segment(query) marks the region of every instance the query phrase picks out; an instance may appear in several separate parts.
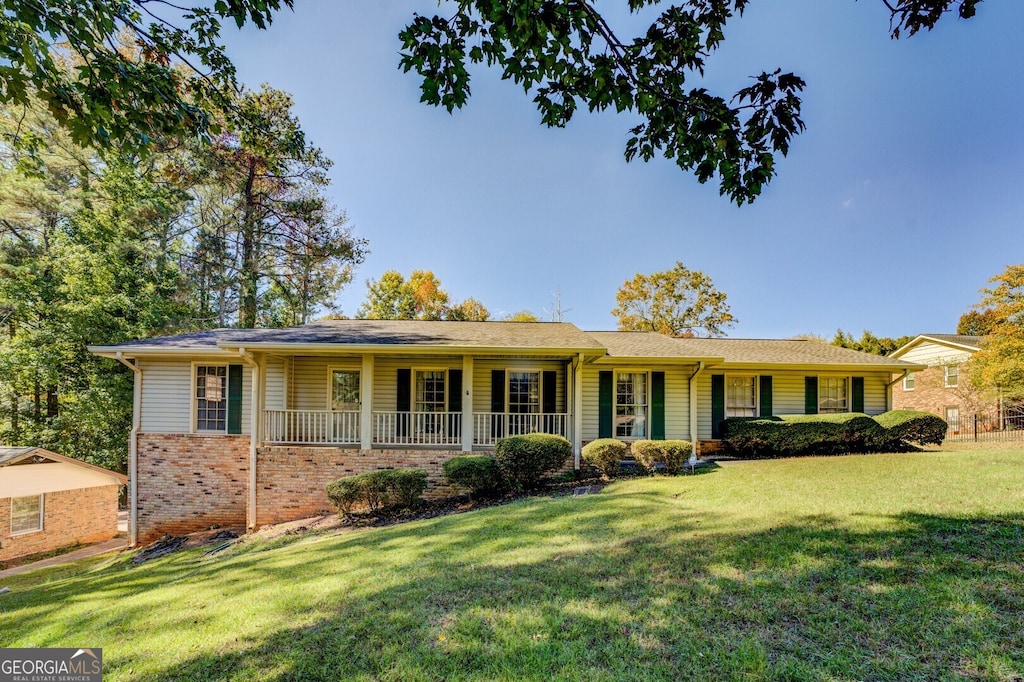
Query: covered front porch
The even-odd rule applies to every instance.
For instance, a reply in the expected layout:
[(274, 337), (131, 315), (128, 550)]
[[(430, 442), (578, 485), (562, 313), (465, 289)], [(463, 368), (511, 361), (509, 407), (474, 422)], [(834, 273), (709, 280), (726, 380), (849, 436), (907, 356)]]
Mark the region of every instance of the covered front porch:
[(269, 446), (291, 445), (357, 448), (363, 450), (401, 447), (446, 449), (467, 451), (492, 449), (502, 437), (543, 432), (568, 438), (579, 453), (582, 428), (582, 355), (480, 356), (452, 356), (353, 354), (276, 355), (268, 353), (250, 355), (256, 374), (255, 406), (256, 442)]

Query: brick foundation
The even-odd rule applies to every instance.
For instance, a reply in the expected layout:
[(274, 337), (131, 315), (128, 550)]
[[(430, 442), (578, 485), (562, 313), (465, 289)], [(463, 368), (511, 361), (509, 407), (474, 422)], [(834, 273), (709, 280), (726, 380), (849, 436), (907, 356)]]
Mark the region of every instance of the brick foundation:
[(139, 434), (138, 451), (138, 542), (145, 543), (167, 534), (180, 534), (202, 530), (215, 526), (244, 526), (246, 522), (246, 508), (248, 484), (249, 436), (177, 434)]
[(719, 440), (700, 440), (696, 442), (695, 453), (701, 458), (709, 456), (726, 454), (726, 447), (723, 441)]
[(449, 495), (453, 492), (444, 482), (441, 470), (444, 461), (465, 453), (455, 450), (382, 449), (364, 450), (329, 447), (269, 446), (260, 448), (257, 455), (257, 525), (266, 525), (305, 518), (334, 510), (325, 493), (326, 484), (339, 478), (381, 469), (398, 468), (418, 468), (428, 473), (428, 488), (424, 497), (437, 498)]
[(0, 561), (37, 553), (50, 551), (78, 543), (85, 544), (104, 541), (114, 537), (117, 533), (117, 505), (119, 485), (97, 487), (51, 492), (44, 495), (44, 515), (42, 531), (12, 536), (10, 520), (11, 498), (0, 498), (0, 538), (3, 546), (0, 550)]

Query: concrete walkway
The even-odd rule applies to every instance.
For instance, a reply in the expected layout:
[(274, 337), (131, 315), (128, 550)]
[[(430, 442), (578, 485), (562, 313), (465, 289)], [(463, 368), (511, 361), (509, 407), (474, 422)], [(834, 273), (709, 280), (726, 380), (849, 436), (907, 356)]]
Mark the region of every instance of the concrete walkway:
[(110, 540), (85, 547), (62, 555), (56, 556), (0, 571), (0, 580), (12, 576), (29, 571), (65, 563), (123, 549), (128, 546), (128, 538), (118, 537)]

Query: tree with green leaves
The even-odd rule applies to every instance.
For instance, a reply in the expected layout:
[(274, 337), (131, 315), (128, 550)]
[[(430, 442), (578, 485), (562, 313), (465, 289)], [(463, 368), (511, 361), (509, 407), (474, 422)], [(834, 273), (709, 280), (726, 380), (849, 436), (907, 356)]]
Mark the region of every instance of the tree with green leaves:
[(472, 298), (452, 304), (450, 295), (442, 286), (440, 279), (430, 270), (414, 270), (407, 279), (397, 271), (391, 270), (384, 273), (379, 280), (368, 279), (366, 298), (357, 311), (356, 317), (360, 319), (371, 319), (485, 321), (490, 319), (490, 313), (483, 304)]
[(321, 306), (329, 308), (339, 289), (351, 280), (352, 267), (362, 261), (366, 242), (352, 237), (345, 214), (331, 204), (323, 192), (329, 184), (327, 173), (332, 164), (322, 151), (308, 142), (297, 118), (292, 113), (292, 96), (264, 85), (257, 91), (243, 91), (232, 104), (242, 115), (225, 124), (225, 132), (217, 136), (207, 149), (194, 149), (191, 183), (213, 187), (197, 193), (199, 200), (193, 222), (198, 228), (196, 242), (213, 248), (194, 251), (202, 260), (195, 269), (205, 296), (204, 309), (219, 307), (217, 318), (225, 319), (224, 306), (233, 302), (237, 309), (237, 325), (246, 328), (306, 323)]
[(725, 330), (736, 322), (726, 301), (727, 295), (715, 288), (710, 277), (699, 271), (690, 270), (678, 261), (673, 269), (647, 275), (639, 273), (632, 279), (623, 283), (616, 295), (617, 306), (611, 311), (618, 319), (618, 330), (653, 331), (672, 336), (725, 336)]
[(983, 298), (977, 305), (978, 311), (986, 311), (994, 323), (990, 327), (980, 350), (969, 359), (971, 381), (978, 389), (997, 387), (1005, 398), (1024, 399), (1024, 264), (1006, 266), (1003, 272), (989, 280), (990, 286), (982, 290)]
[[(544, 125), (563, 128), (578, 110), (629, 112), (639, 119), (626, 142), (626, 159), (665, 156), (704, 182), (716, 177), (721, 192), (739, 205), (754, 200), (775, 174), (776, 155), (787, 153), (793, 137), (803, 130), (800, 94), (806, 85), (799, 76), (774, 67), (761, 71), (748, 86), (724, 95), (711, 92), (703, 78), (711, 57), (724, 40), (727, 22), (744, 11), (752, 0), (687, 0), (661, 5), (653, 0), (628, 0), (631, 13), (652, 12), (650, 25), (628, 37), (594, 0), (510, 2), (456, 0), (448, 16), (415, 16), (401, 33), (401, 68), (419, 74), (423, 101), (452, 111), (469, 101), (471, 65), (487, 64), (534, 95)], [(267, 28), (276, 12), (292, 6), (294, 0), (223, 0), (186, 4), (155, 0), (0, 0), (0, 102), (23, 105), (37, 95), (78, 143), (115, 146), (131, 153), (147, 153), (154, 138), (176, 136), (206, 138), (218, 132), (217, 110), (226, 106), (237, 89), (234, 68), (219, 43), (223, 22)], [(970, 19), (981, 0), (882, 0), (890, 15), (890, 34), (895, 38), (931, 29), (947, 12)], [(141, 59), (127, 59), (112, 47), (125, 30), (138, 42)], [(80, 57), (72, 78), (60, 64), (64, 45)], [(31, 149), (35, 138), (16, 134), (17, 143)]]
[(488, 309), (480, 302), (473, 298), (467, 298), (461, 302), (450, 306), (445, 313), (445, 319), (456, 321), (488, 321), (491, 317)]
[(503, 318), (503, 321), (516, 322), (540, 322), (541, 320), (538, 316), (531, 311), (524, 309), (507, 315)]
[(852, 335), (839, 328), (831, 342), (835, 346), (883, 356), (887, 356), (907, 343), (913, 340), (913, 336), (903, 336), (896, 338), (876, 336), (868, 330), (864, 330), (859, 340), (855, 339)]

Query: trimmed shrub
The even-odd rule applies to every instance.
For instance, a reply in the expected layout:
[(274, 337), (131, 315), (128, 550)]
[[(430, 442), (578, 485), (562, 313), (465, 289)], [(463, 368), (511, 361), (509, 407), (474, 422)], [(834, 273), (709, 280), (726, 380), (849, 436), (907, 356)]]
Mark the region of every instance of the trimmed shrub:
[(677, 474), (681, 471), (684, 464), (688, 461), (694, 450), (693, 445), (690, 441), (680, 440), (667, 440), (662, 442), (662, 448), (664, 455), (665, 473), (671, 475)]
[(644, 440), (638, 440), (631, 443), (630, 447), (630, 451), (635, 461), (639, 464), (651, 474), (656, 473), (656, 462), (664, 462), (664, 452), (661, 443), (664, 441)]
[(397, 505), (401, 507), (410, 507), (416, 504), (427, 487), (427, 472), (421, 469), (407, 468), (390, 470), (390, 479), (388, 489)]
[(926, 412), (909, 410), (893, 410), (877, 416), (875, 420), (885, 429), (887, 442), (908, 444), (915, 443), (922, 445), (941, 445), (945, 438), (948, 428), (947, 422), (938, 416)]
[(871, 451), (876, 448), (880, 438), (884, 436), (884, 430), (872, 417), (859, 413), (818, 415), (785, 415), (771, 419), (727, 419), (723, 422), (724, 430), (723, 440), (731, 453), (740, 457), (780, 457), (810, 455), (830, 455)]
[(611, 438), (593, 440), (582, 448), (582, 457), (589, 464), (602, 471), (609, 479), (618, 473), (621, 461), (629, 455), (629, 446), (620, 440)]
[(682, 440), (665, 440), (661, 441), (643, 440), (633, 441), (630, 448), (633, 458), (650, 473), (656, 473), (656, 465), (659, 461), (664, 464), (664, 473), (671, 475), (677, 474), (693, 452), (693, 446), (691, 442)]
[(544, 475), (564, 466), (572, 451), (571, 443), (561, 436), (538, 433), (500, 438), (495, 445), (494, 461), (504, 484), (513, 490), (520, 491), (536, 487)]
[(728, 419), (723, 422), (724, 431), (723, 440), (731, 453), (741, 457), (774, 457), (913, 450), (915, 444), (942, 444), (947, 428), (945, 420), (928, 413), (913, 411), (891, 411), (876, 417), (855, 413), (820, 415), (787, 415), (770, 419)]
[(372, 512), (376, 512), (390, 504), (393, 499), (397, 507), (408, 507), (416, 503), (427, 486), (427, 472), (417, 469), (396, 469), (392, 470), (378, 470), (341, 478), (326, 485), (328, 499), (337, 507), (342, 515), (348, 515), (357, 504), (363, 504)]
[(329, 501), (338, 508), (341, 515), (344, 516), (349, 514), (354, 506), (363, 500), (363, 495), (360, 481), (357, 476), (349, 476), (334, 481), (326, 485), (326, 491)]
[(494, 460), (490, 457), (485, 455), (466, 455), (455, 457), (445, 462), (442, 467), (442, 472), (447, 481), (454, 487), (468, 490), (472, 496), (478, 496), (491, 494), (500, 488), (500, 477), (498, 467)]

